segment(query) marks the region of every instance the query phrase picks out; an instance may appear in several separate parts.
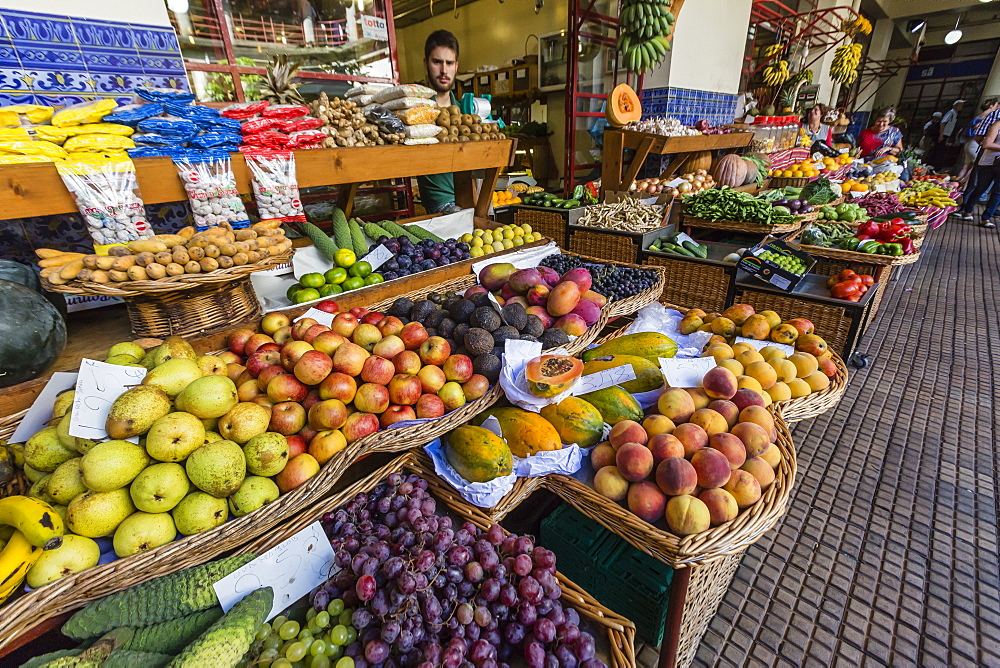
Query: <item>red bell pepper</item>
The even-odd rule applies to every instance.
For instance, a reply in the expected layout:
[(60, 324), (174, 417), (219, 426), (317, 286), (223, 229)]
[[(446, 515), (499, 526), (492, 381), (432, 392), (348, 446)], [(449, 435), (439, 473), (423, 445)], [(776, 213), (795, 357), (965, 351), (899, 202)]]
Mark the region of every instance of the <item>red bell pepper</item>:
[(899, 242), (902, 246), (904, 254), (908, 255), (914, 253), (916, 249), (913, 243), (913, 239), (905, 235)]
[(879, 224), (873, 221), (870, 221), (859, 224), (857, 237), (861, 239), (860, 235), (864, 235), (868, 238), (875, 238), (879, 232)]

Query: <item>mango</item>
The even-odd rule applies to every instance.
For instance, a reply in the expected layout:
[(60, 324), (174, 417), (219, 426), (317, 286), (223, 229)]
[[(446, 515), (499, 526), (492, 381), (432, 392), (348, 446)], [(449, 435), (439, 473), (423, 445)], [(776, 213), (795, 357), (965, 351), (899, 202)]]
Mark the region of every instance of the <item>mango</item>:
[(803, 318), (796, 318), (786, 322), (785, 324), (793, 326), (797, 331), (800, 337), (801, 336), (814, 333), (815, 327), (813, 323), (807, 319)]
[(797, 377), (797, 370), (794, 364), (786, 359), (775, 358), (769, 360), (768, 364), (775, 370), (778, 381), (787, 383)]
[(736, 469), (741, 467), (747, 460), (746, 448), (738, 437), (730, 433), (717, 433), (709, 436), (709, 448), (717, 450), (727, 458), (731, 469)]
[(692, 454), (706, 447), (708, 443), (708, 435), (702, 427), (698, 425), (690, 423), (684, 423), (677, 426), (672, 434), (676, 438), (682, 443), (685, 453), (685, 457), (690, 458)]
[(836, 376), (838, 370), (836, 365), (831, 358), (819, 358), (818, 360), (819, 370), (829, 378)]
[(664, 383), (663, 376), (658, 364), (642, 357), (624, 354), (610, 354), (585, 362), (583, 375), (587, 376), (608, 369), (630, 365), (637, 378), (620, 384), (622, 388), (631, 393), (639, 393), (646, 392), (661, 388)]
[(736, 375), (728, 369), (721, 367), (716, 367), (708, 371), (702, 380), (702, 387), (707, 395), (714, 399), (728, 399), (735, 395), (736, 390), (738, 389)]
[(646, 479), (652, 471), (654, 462), (651, 451), (644, 445), (637, 443), (625, 443), (616, 450), (616, 467), (620, 474), (627, 480), (631, 482), (636, 482)]
[(701, 426), (710, 437), (714, 434), (729, 432), (729, 425), (727, 419), (717, 412), (709, 408), (697, 409), (690, 419), (690, 423)]
[(735, 323), (730, 319), (726, 317), (719, 317), (711, 322), (711, 331), (715, 334), (726, 338), (727, 339), (734, 337), (736, 335), (737, 327)]
[(786, 324), (781, 324), (771, 330), (769, 337), (771, 341), (788, 345), (793, 345), (799, 335), (798, 331), (794, 326)]
[(671, 420), (676, 424), (687, 422), (696, 409), (694, 400), (688, 392), (681, 388), (669, 388), (658, 398), (657, 405), (658, 412)]
[(710, 448), (704, 448), (694, 453), (691, 457), (691, 463), (697, 474), (698, 485), (705, 489), (720, 487), (726, 484), (730, 480), (731, 470), (728, 458), (720, 451)]
[(698, 495), (698, 499), (704, 503), (709, 510), (711, 527), (718, 526), (732, 520), (738, 515), (739, 509), (735, 498), (728, 492), (721, 488), (716, 488), (712, 489), (704, 490)]
[(711, 516), (705, 503), (693, 496), (687, 495), (679, 495), (671, 498), (666, 505), (665, 517), (668, 525), (672, 532), (678, 535), (688, 535), (703, 532), (711, 527)]
[(630, 511), (641, 519), (651, 524), (663, 519), (667, 502), (667, 498), (654, 483), (647, 481), (633, 483), (629, 488), (627, 495), (627, 505)]
[(655, 474), (656, 484), (663, 493), (669, 496), (673, 496), (693, 493), (697, 486), (697, 472), (690, 462), (680, 457), (671, 457), (664, 460), (658, 464)]
[(616, 502), (620, 502), (625, 499), (628, 491), (629, 481), (624, 478), (615, 466), (605, 466), (596, 473), (593, 484), (595, 491), (609, 499)]
[(818, 370), (819, 366), (818, 361), (815, 356), (805, 353), (797, 352), (788, 357), (788, 361), (792, 362), (796, 369), (796, 375), (800, 378), (805, 378)]
[(736, 500), (738, 508), (742, 510), (756, 503), (760, 498), (762, 493), (760, 484), (752, 474), (743, 470), (732, 471), (730, 479), (722, 486), (724, 490), (732, 494)]
[(763, 316), (764, 316), (768, 323), (770, 330), (778, 326), (783, 321), (779, 314), (772, 310), (766, 310), (758, 313)]
[(797, 351), (809, 353), (817, 357), (827, 352), (828, 346), (825, 340), (817, 335), (813, 334), (808, 334), (798, 338), (795, 342), (795, 346)]
[(776, 476), (774, 470), (770, 464), (759, 456), (746, 460), (739, 468), (742, 470), (750, 473), (758, 482), (762, 492), (767, 490), (770, 485), (774, 482)]
[(762, 314), (756, 314), (751, 316), (741, 324), (741, 333), (743, 337), (758, 340), (766, 340), (770, 332), (771, 326), (766, 317)]
[(734, 304), (723, 311), (722, 316), (731, 320), (738, 326), (743, 324), (746, 320), (755, 314), (755, 311), (753, 307), (747, 304)]
[(678, 328), (681, 334), (688, 335), (698, 330), (704, 323), (700, 317), (696, 315), (687, 315), (679, 323)]
[(803, 379), (809, 386), (812, 391), (816, 392), (824, 390), (828, 388), (830, 384), (829, 378), (823, 373), (819, 371), (815, 371), (805, 376)]

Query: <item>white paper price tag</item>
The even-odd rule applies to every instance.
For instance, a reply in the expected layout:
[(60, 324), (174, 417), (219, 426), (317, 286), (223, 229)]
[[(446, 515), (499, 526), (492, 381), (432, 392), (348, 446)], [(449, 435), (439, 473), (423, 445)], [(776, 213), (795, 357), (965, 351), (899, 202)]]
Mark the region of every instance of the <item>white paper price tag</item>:
[(741, 337), (736, 337), (735, 343), (745, 343), (751, 346), (757, 351), (769, 346), (778, 348), (787, 354), (788, 356), (796, 352), (794, 347), (790, 345), (767, 341), (758, 340)]
[(140, 384), (147, 372), (146, 368), (116, 365), (89, 359), (82, 359), (75, 391), (69, 434), (76, 437), (90, 439), (102, 439), (106, 437), (105, 423), (112, 404), (118, 397), (131, 387)]
[(383, 245), (379, 245), (362, 258), (371, 265), (372, 271), (376, 271), (383, 264), (393, 257), (393, 255), (391, 251)]
[(661, 182), (661, 186), (671, 187), (676, 189), (680, 184), (685, 182), (685, 179), (677, 177), (663, 185)]
[(505, 354), (514, 357), (524, 357), (530, 359), (541, 355), (542, 345), (540, 342), (532, 341), (525, 341), (517, 339), (506, 339), (504, 349)]
[(217, 582), (213, 586), (221, 606), (227, 612), (246, 595), (262, 587), (269, 586), (274, 590), (273, 605), (267, 617), (267, 621), (327, 580), (340, 570), (334, 564), (334, 552), (320, 522), (317, 521)]
[(716, 360), (711, 357), (687, 358), (659, 358), (660, 368), (669, 386), (675, 388), (695, 388), (700, 387), (702, 379), (710, 370), (716, 366)]
[(636, 378), (635, 371), (631, 364), (627, 364), (620, 367), (606, 369), (590, 375), (580, 377), (572, 389), (572, 395), (577, 396), (627, 382)]
[(78, 374), (69, 372), (55, 372), (32, 404), (10, 439), (11, 443), (22, 443), (28, 440), (31, 436), (45, 427), (52, 415), (53, 404), (57, 396), (65, 390), (72, 389), (77, 382)]
[(496, 297), (492, 292), (487, 292), (489, 299), (498, 311), (498, 312), (502, 311), (502, 307)]
[(318, 323), (330, 327), (336, 314), (327, 312), (313, 307), (310, 307), (309, 309), (293, 320), (294, 323), (305, 318), (313, 318)]
[(676, 235), (676, 239), (678, 244), (682, 243), (685, 241), (690, 241), (691, 243), (698, 244), (690, 236), (685, 233), (681, 232)]

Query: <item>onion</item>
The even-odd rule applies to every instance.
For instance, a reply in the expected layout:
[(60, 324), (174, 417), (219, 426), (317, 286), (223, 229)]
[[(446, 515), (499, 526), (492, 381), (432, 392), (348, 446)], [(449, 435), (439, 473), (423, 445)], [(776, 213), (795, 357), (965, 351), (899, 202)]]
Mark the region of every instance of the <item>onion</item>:
[(650, 181), (652, 184), (657, 185), (661, 183), (661, 179), (657, 178), (651, 178)]
[(680, 193), (687, 193), (692, 192), (693, 188), (692, 184), (688, 182), (684, 182), (677, 185), (677, 191)]
[(681, 178), (685, 180), (690, 181), (693, 179), (694, 175), (693, 173), (687, 173), (681, 176)]
[(629, 187), (629, 191), (635, 191), (639, 189), (639, 187), (634, 181)]
[(696, 175), (707, 175), (707, 170), (703, 169), (697, 169), (695, 172)]
[(698, 175), (693, 178), (693, 183), (697, 184), (701, 184), (705, 182), (705, 178), (701, 175)]

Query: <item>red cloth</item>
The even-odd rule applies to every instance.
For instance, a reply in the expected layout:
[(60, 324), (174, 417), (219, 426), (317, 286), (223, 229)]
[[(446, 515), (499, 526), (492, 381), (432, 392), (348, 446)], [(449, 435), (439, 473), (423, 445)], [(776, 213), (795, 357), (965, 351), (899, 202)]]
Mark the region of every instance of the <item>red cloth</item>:
[(879, 135), (870, 129), (865, 129), (859, 134), (858, 143), (861, 150), (861, 156), (864, 157), (869, 155), (883, 146), (883, 140), (877, 136)]

